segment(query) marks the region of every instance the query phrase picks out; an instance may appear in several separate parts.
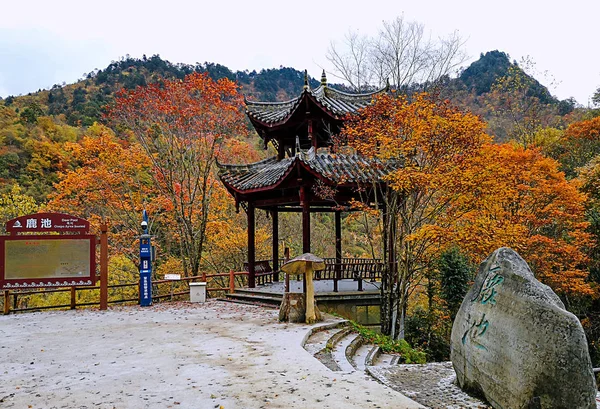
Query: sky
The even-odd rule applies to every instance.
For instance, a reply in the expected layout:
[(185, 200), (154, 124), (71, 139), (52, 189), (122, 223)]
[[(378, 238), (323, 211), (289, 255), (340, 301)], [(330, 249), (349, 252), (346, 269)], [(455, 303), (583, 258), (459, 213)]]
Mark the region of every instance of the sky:
[(385, 20), (391, 20), (399, 16), (422, 23), (432, 37), (444, 36), (456, 30), (466, 41), (467, 65), (485, 52), (498, 49), (517, 61), (529, 56), (539, 74), (535, 77), (545, 85), (555, 84), (549, 90), (560, 99), (572, 97), (586, 107), (591, 96), (600, 85), (600, 55), (597, 51), (597, 17), (600, 13), (600, 0), (529, 0), (494, 2), (463, 0), (366, 0), (305, 0), (298, 2), (259, 0), (201, 1), (166, 0), (157, 1), (21, 0), (2, 3), (0, 23), (0, 96), (26, 94), (58, 84), (75, 82), (86, 73), (103, 68), (124, 56), (140, 57), (157, 54), (174, 63), (216, 62), (235, 70), (289, 67), (308, 71), (311, 76), (320, 78), (321, 70), (332, 68), (325, 57), (331, 41), (341, 41), (350, 28), (371, 36), (376, 35)]

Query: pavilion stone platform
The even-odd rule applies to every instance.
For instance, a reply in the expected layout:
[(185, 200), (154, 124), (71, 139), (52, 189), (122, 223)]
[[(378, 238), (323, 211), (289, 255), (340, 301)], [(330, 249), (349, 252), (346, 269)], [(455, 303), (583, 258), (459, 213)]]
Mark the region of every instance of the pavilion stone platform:
[[(316, 302), (321, 312), (334, 313), (363, 325), (376, 327), (380, 325), (380, 282), (362, 281), (363, 291), (358, 291), (358, 281), (351, 279), (338, 280), (338, 291), (334, 292), (333, 280), (314, 280)], [(285, 289), (284, 281), (280, 281), (257, 286), (253, 288), (236, 289), (235, 294), (229, 294), (226, 298), (235, 301), (258, 303), (280, 306)], [(289, 280), (290, 292), (303, 293), (303, 281), (297, 280)]]

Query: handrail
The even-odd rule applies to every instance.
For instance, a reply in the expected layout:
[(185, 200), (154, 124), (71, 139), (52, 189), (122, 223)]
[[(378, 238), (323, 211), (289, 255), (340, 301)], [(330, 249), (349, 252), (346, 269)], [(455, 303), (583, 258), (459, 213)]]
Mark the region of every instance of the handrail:
[[(4, 290), (4, 315), (11, 313), (62, 308), (76, 309), (78, 307), (100, 306), (100, 301), (95, 301), (77, 302), (77, 292), (96, 290), (100, 291), (99, 287), (93, 286), (91, 287), (69, 287), (33, 290)], [(178, 280), (155, 280), (151, 283), (156, 290), (152, 300), (159, 301), (166, 298), (173, 299), (174, 297), (189, 296), (189, 288), (185, 291), (173, 291), (174, 287), (177, 283), (183, 283), (189, 287), (189, 282), (197, 281), (203, 279), (203, 275), (184, 277)], [(19, 307), (19, 298), (40, 294), (66, 293), (70, 291), (70, 303), (66, 304), (62, 303), (54, 305), (27, 306)], [(210, 287), (206, 288), (208, 292), (234, 292), (236, 287), (235, 282), (235, 276), (247, 276), (248, 272), (235, 272), (232, 270), (227, 273), (221, 273), (207, 274), (204, 276), (208, 281), (216, 278), (229, 277), (229, 287), (220, 286)], [(133, 283), (124, 283), (108, 285), (109, 295), (108, 304), (127, 303), (138, 303), (140, 298), (114, 298), (117, 294), (110, 294), (111, 290), (133, 287), (137, 289), (136, 291), (139, 295), (139, 282)], [(165, 284), (169, 284), (171, 289), (166, 288)]]
[[(4, 290), (4, 313), (34, 311), (61, 308), (75, 309), (79, 307), (100, 306), (100, 301), (77, 302), (77, 294), (85, 291), (96, 290), (100, 291), (100, 287), (92, 287), (74, 287), (54, 288), (42, 290)], [(362, 280), (369, 279), (373, 281), (381, 277), (384, 264), (380, 259), (368, 259), (343, 257), (340, 263), (336, 263), (336, 258), (325, 258), (326, 270), (317, 273), (315, 280), (331, 279), (336, 282), (340, 279), (353, 279), (359, 281), (359, 290), (362, 290)], [(236, 277), (249, 275), (247, 271), (236, 271), (231, 270), (227, 273), (218, 273), (184, 277), (179, 280), (155, 280), (151, 283), (157, 289), (152, 299), (158, 301), (167, 298), (171, 299), (188, 295), (190, 291), (182, 291), (181, 287), (174, 289), (176, 283), (183, 283), (189, 287), (189, 282), (205, 279), (213, 283), (215, 278), (229, 278), (228, 288), (223, 286), (224, 282), (220, 282), (220, 286), (207, 286), (207, 292), (234, 292), (236, 287)], [(25, 305), (19, 308), (19, 297), (25, 297), (38, 294), (52, 294), (70, 292), (70, 304), (61, 303), (56, 305), (34, 306)], [(126, 294), (121, 294), (121, 298), (116, 298), (115, 290), (132, 287), (139, 293), (139, 282), (108, 285), (109, 295), (107, 304), (130, 303), (138, 303), (140, 298), (126, 298)], [(256, 277), (258, 285), (269, 283), (278, 278), (279, 271), (271, 272), (257, 272)], [(272, 262), (272, 260), (259, 260), (263, 262)], [(166, 289), (167, 283), (171, 288)], [(284, 261), (280, 260), (280, 266)]]

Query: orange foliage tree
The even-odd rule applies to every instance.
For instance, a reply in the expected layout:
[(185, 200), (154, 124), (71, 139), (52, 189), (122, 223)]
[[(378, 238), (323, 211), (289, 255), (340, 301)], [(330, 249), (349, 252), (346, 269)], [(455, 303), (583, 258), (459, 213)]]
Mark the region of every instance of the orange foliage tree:
[(463, 183), (463, 174), (467, 171), (472, 159), (478, 155), (483, 144), (491, 139), (484, 133), (485, 124), (474, 115), (460, 112), (445, 102), (437, 103), (424, 93), (410, 101), (405, 97), (382, 96), (348, 121), (340, 137), (361, 155), (386, 161), (399, 161), (401, 167), (386, 177), (387, 187), (380, 194), (384, 204), (383, 231), (385, 235), (383, 253), (388, 262), (382, 281), (382, 332), (395, 337), (404, 337), (403, 321), (410, 293), (421, 280), (430, 267), (437, 248), (437, 229), (448, 228), (452, 220), (441, 218), (445, 211), (471, 187)]
[(570, 298), (591, 295), (593, 291), (588, 282), (586, 249), (592, 244), (590, 236), (586, 231), (585, 209), (586, 197), (578, 189), (574, 182), (567, 181), (563, 173), (558, 170), (559, 164), (555, 160), (546, 157), (537, 149), (526, 149), (515, 144), (489, 145), (484, 147), (472, 163), (469, 171), (463, 174), (464, 184), (470, 186), (443, 216), (448, 222), (449, 228), (440, 231), (440, 245), (451, 242), (458, 245), (472, 257), (473, 261), (479, 261), (501, 246), (512, 247), (523, 256), (539, 279), (550, 286), (567, 302)]
[[(152, 232), (158, 237), (155, 242), (161, 255), (155, 270), (157, 274), (181, 270), (179, 251), (179, 236), (176, 226), (176, 216), (169, 200), (156, 188), (151, 174), (153, 166), (141, 146), (134, 140), (128, 141), (117, 138), (109, 128), (96, 124), (88, 129), (81, 141), (65, 145), (66, 149), (77, 163), (77, 168), (62, 174), (48, 205), (48, 209), (79, 214), (89, 219), (96, 232), (102, 219), (109, 219), (111, 228), (110, 241), (110, 255), (124, 255), (134, 262), (138, 259), (137, 239), (141, 211), (145, 207), (151, 215)], [(202, 268), (220, 273), (240, 266), (245, 259), (246, 239), (245, 218), (236, 214), (228, 193), (221, 184), (213, 178), (214, 188), (206, 230), (207, 240)], [(249, 157), (254, 161), (256, 152), (242, 141), (232, 139), (224, 142), (223, 157), (227, 160), (236, 161)], [(263, 227), (257, 230), (257, 245), (259, 254), (264, 254), (268, 237)]]
[(530, 264), (537, 277), (550, 286), (568, 302), (569, 297), (591, 295), (593, 291), (587, 281), (585, 249), (591, 244), (584, 211), (586, 197), (558, 169), (558, 161), (544, 157), (538, 149), (527, 149), (516, 144), (494, 145), (484, 132), (485, 124), (473, 114), (460, 112), (445, 102), (435, 102), (426, 95), (419, 95), (410, 100), (404, 97), (383, 96), (349, 120), (341, 136), (359, 155), (397, 162), (402, 165), (387, 176), (386, 190), (379, 193), (383, 199), (383, 231), (385, 235), (383, 252), (388, 263), (382, 282), (382, 332), (397, 337), (403, 337), (402, 323), (410, 293), (423, 281), (434, 267), (433, 262), (444, 249), (457, 245), (475, 261), (480, 261), (498, 247), (509, 246), (520, 252)]
[(61, 174), (58, 182), (47, 206), (51, 210), (78, 214), (89, 219), (94, 231), (98, 231), (102, 219), (111, 219), (111, 253), (116, 254), (124, 254), (133, 260), (137, 257), (133, 246), (134, 238), (138, 233), (139, 219), (143, 207), (144, 197), (148, 199), (148, 210), (154, 215), (165, 213), (164, 201), (158, 199), (150, 176), (151, 163), (137, 142), (122, 140), (116, 137), (111, 129), (95, 123), (78, 143), (66, 143), (65, 149), (70, 152), (78, 166), (74, 169)]
[(559, 143), (550, 154), (561, 162), (562, 168), (569, 178), (577, 176), (579, 169), (587, 164), (600, 153), (600, 116), (589, 120), (585, 120), (573, 123), (567, 127)]
[(123, 91), (116, 97), (116, 101), (109, 111), (109, 117), (124, 134), (130, 133), (138, 141), (151, 164), (151, 175), (155, 189), (171, 208), (172, 220), (185, 275), (197, 275), (200, 267), (213, 194), (219, 183), (214, 176), (213, 169), (217, 159), (224, 155), (224, 142), (246, 133), (242, 110), (243, 101), (236, 84), (226, 79), (214, 81), (206, 74), (192, 73), (183, 80), (165, 80), (160, 83), (138, 88), (128, 92)]

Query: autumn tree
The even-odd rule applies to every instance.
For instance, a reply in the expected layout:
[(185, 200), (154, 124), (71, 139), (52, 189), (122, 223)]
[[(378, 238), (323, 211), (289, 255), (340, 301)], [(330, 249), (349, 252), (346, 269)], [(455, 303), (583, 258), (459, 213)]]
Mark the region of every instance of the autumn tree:
[[(136, 140), (124, 140), (118, 137), (107, 127), (96, 124), (87, 130), (83, 138), (76, 143), (67, 144), (66, 149), (78, 164), (78, 168), (63, 173), (47, 207), (51, 210), (78, 214), (89, 219), (95, 231), (103, 219), (108, 219), (111, 229), (109, 254), (117, 266), (115, 280), (125, 280), (130, 276), (131, 266), (138, 261), (138, 249), (135, 239), (139, 233), (141, 209), (146, 208), (151, 216), (151, 225), (160, 256), (153, 269), (159, 278), (162, 274), (181, 270), (177, 216), (170, 201), (156, 186), (152, 177), (152, 164), (145, 152)], [(235, 213), (229, 195), (222, 185), (217, 183), (213, 191), (206, 232), (205, 256), (202, 263), (203, 271), (223, 272), (240, 266), (244, 260), (246, 237), (245, 218)], [(238, 162), (244, 158), (256, 159), (251, 148), (241, 140), (229, 139), (224, 142), (222, 159)], [(257, 245), (260, 253), (268, 239), (264, 226), (257, 227)]]
[(585, 167), (581, 168), (578, 181), (581, 185), (581, 190), (588, 194), (589, 198), (587, 205), (587, 213), (590, 224), (590, 230), (597, 239), (595, 245), (591, 250), (591, 264), (590, 268), (592, 276), (596, 282), (600, 283), (600, 156), (598, 156), (590, 161)]
[(534, 135), (532, 146), (540, 148), (545, 155), (557, 160), (560, 164), (560, 168), (565, 174), (568, 179), (577, 177), (581, 169), (591, 162), (596, 156), (600, 154), (600, 117), (590, 118), (570, 123), (566, 129), (559, 129), (551, 127), (541, 129)]
[(16, 217), (34, 213), (39, 209), (39, 205), (34, 198), (26, 194), (18, 184), (15, 184), (10, 187), (10, 190), (4, 193), (0, 194), (0, 225), (4, 226), (7, 221)]
[(524, 257), (539, 280), (550, 286), (570, 306), (574, 299), (593, 295), (593, 290), (588, 283), (587, 258), (586, 251), (593, 243), (587, 230), (588, 224), (585, 217), (586, 196), (577, 189), (577, 183), (568, 181), (560, 170), (558, 162), (543, 155), (539, 149), (527, 149), (515, 144), (488, 144), (482, 149), (480, 155), (472, 162), (470, 171), (463, 175), (463, 184), (473, 187), (465, 190), (461, 198), (453, 203), (443, 217), (453, 221), (443, 233), (444, 239), (457, 245), (475, 261), (480, 261), (501, 246), (511, 247)]
[(444, 102), (436, 102), (425, 94), (410, 99), (384, 95), (349, 120), (341, 136), (359, 154), (384, 161), (394, 161), (399, 164), (398, 169), (387, 174), (385, 191), (378, 192), (383, 203), (384, 254), (388, 263), (382, 282), (382, 332), (402, 338), (402, 323), (409, 297), (434, 266), (433, 261), (442, 251), (456, 245), (475, 262), (479, 262), (498, 247), (509, 246), (520, 252), (530, 264), (539, 279), (549, 285), (565, 299), (591, 295), (592, 290), (587, 281), (585, 248), (591, 244), (584, 212), (585, 196), (558, 170), (559, 162), (543, 156), (539, 149), (528, 149), (516, 144), (494, 145), (484, 132), (485, 124), (474, 115), (461, 112)]
[(205, 74), (192, 73), (183, 80), (168, 80), (119, 94), (109, 113), (109, 117), (124, 134), (131, 133), (142, 147), (152, 167), (151, 176), (155, 187), (172, 207), (181, 258), (185, 275), (197, 275), (199, 271), (213, 194), (218, 182), (213, 173), (213, 168), (223, 149), (226, 140), (246, 133), (242, 110), (243, 101), (235, 83), (225, 78), (215, 82)]
[(560, 170), (564, 172), (568, 179), (576, 179), (572, 182), (577, 185), (578, 189), (587, 194), (587, 200), (585, 204), (586, 218), (589, 224), (588, 231), (594, 240), (588, 248), (588, 253), (590, 257), (589, 267), (590, 275), (593, 281), (600, 282), (600, 265), (599, 261), (600, 249), (600, 194), (597, 181), (600, 174), (599, 168), (600, 142), (600, 116), (571, 123), (565, 130), (551, 129), (545, 130), (537, 145), (541, 147), (542, 151), (560, 163)]
[(105, 126), (96, 124), (88, 129), (80, 141), (65, 144), (65, 148), (71, 155), (78, 166), (74, 169), (61, 173), (59, 182), (55, 186), (55, 190), (49, 197), (48, 210), (75, 213), (89, 220), (96, 231), (102, 220), (110, 220), (113, 230), (111, 234), (111, 253), (127, 255), (132, 261), (136, 259), (136, 253), (131, 245), (133, 239), (139, 232), (139, 220), (145, 198), (149, 199), (149, 209), (154, 215), (159, 214), (162, 201), (156, 200), (157, 196), (152, 183), (150, 162), (139, 145), (134, 141), (128, 141), (117, 138), (113, 131)]
[(600, 116), (592, 119), (575, 122), (569, 125), (565, 131), (560, 148), (557, 153), (557, 159), (562, 163), (562, 168), (569, 177), (573, 177), (577, 175), (580, 168), (586, 165), (600, 153)]
[(450, 206), (464, 194), (464, 190), (473, 188), (463, 183), (463, 176), (485, 142), (490, 139), (484, 132), (485, 124), (474, 115), (460, 112), (445, 102), (436, 103), (427, 94), (420, 94), (410, 101), (405, 97), (382, 96), (349, 120), (341, 136), (360, 155), (385, 161), (397, 161), (401, 166), (386, 177), (386, 189), (378, 192), (383, 202), (383, 255), (388, 262), (382, 280), (382, 332), (395, 337), (403, 337), (403, 320), (410, 294), (431, 267), (438, 248), (438, 230), (447, 228), (452, 220), (441, 217)]

